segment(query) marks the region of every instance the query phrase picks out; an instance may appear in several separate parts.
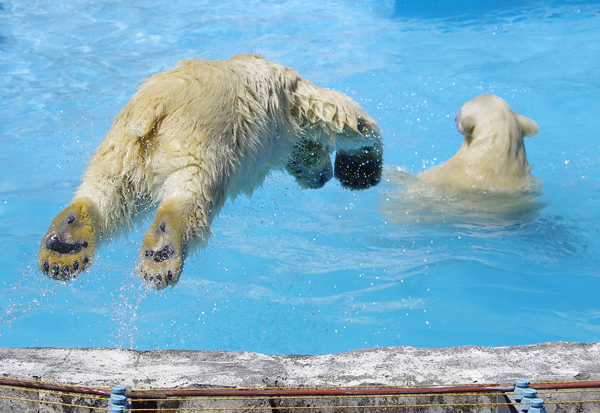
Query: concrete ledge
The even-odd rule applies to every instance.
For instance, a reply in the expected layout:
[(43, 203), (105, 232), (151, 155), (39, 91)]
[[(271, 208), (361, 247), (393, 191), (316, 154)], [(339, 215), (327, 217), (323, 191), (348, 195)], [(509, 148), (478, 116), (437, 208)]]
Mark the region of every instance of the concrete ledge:
[[(239, 387), (358, 386), (362, 385), (411, 386), (514, 382), (517, 378), (527, 378), (533, 382), (550, 381), (600, 380), (600, 343), (583, 344), (579, 343), (554, 342), (523, 346), (490, 348), (470, 346), (452, 348), (430, 349), (407, 347), (375, 348), (330, 355), (277, 355), (273, 356), (244, 352), (166, 350), (146, 352), (120, 349), (0, 348), (0, 373), (7, 377), (30, 379), (35, 378), (42, 381), (105, 388), (120, 384), (133, 389), (185, 388), (198, 386)], [(285, 406), (256, 400), (257, 406), (267, 409), (285, 409)], [(586, 403), (578, 411), (600, 411), (600, 403)], [(548, 411), (575, 411), (562, 405), (560, 410), (548, 406)], [(10, 390), (0, 389), (2, 396)]]

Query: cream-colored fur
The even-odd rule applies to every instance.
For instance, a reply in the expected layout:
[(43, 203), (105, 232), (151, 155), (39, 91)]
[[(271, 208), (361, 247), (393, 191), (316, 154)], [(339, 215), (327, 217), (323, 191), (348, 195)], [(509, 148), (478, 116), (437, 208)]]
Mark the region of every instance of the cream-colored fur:
[(457, 129), (464, 135), (463, 145), (454, 156), (443, 164), (421, 173), (418, 177), (423, 181), (450, 184), (459, 189), (474, 189), (494, 191), (518, 189), (528, 185), (531, 178), (529, 165), (526, 155), (523, 138), (538, 133), (538, 126), (535, 121), (515, 113), (505, 101), (499, 97), (491, 94), (482, 94), (464, 104), (456, 118)]
[[(329, 153), (336, 150), (336, 175), (343, 185), (355, 189), (376, 185), (381, 177), (382, 147), (378, 125), (356, 102), (343, 94), (316, 86), (291, 69), (254, 55), (239, 55), (225, 61), (182, 61), (177, 67), (151, 76), (122, 110), (91, 160), (72, 203), (56, 217), (41, 244), (38, 266), (55, 278), (65, 279), (79, 272), (92, 263), (96, 246), (100, 241), (131, 222), (136, 209), (145, 198), (159, 205), (155, 219), (145, 235), (137, 268), (141, 276), (158, 289), (175, 284), (179, 278), (185, 256), (193, 245), (205, 245), (211, 233), (211, 224), (226, 200), (242, 193), (250, 195), (272, 169), (288, 168), (302, 186), (313, 188), (322, 186), (332, 175)], [(87, 233), (74, 228), (87, 227)]]
[(447, 183), (426, 182), (400, 168), (388, 167), (384, 173), (384, 180), (391, 183), (382, 188), (385, 195), (379, 206), (380, 211), (384, 214), (386, 222), (407, 225), (432, 225), (437, 226), (446, 224), (455, 225), (499, 226), (512, 225), (515, 221), (533, 219), (546, 205), (541, 198), (543, 192), (541, 180), (532, 176), (527, 186), (514, 190), (490, 191), (471, 189), (460, 189)]
[(541, 181), (530, 174), (530, 168), (526, 156), (523, 138), (538, 133), (538, 125), (532, 120), (515, 113), (503, 99), (491, 94), (483, 94), (464, 104), (456, 118), (456, 124), (459, 131), (464, 134), (464, 144), (453, 157), (441, 165), (414, 176), (400, 169), (387, 168), (386, 178), (395, 185), (379, 208), (389, 221), (404, 224), (424, 223), (437, 225), (446, 223), (459, 224), (496, 224), (504, 221), (508, 222), (533, 216), (546, 205), (539, 199), (542, 192)]

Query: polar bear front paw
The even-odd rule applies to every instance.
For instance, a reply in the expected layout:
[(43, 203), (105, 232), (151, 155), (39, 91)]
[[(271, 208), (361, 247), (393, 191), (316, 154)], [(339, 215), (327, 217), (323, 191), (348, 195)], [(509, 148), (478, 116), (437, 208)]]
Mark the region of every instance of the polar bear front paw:
[(92, 264), (95, 252), (95, 229), (94, 222), (96, 214), (96, 208), (92, 201), (86, 198), (82, 198), (74, 201), (53, 220), (48, 231), (42, 240), (38, 256), (38, 266), (41, 271), (53, 278), (63, 280), (71, 278)]
[(352, 150), (339, 151), (336, 153), (335, 166), (335, 176), (343, 187), (353, 190), (360, 190), (375, 186), (380, 182), (382, 174), (383, 163), (381, 147), (375, 146), (365, 146)]
[(309, 189), (317, 189), (322, 187), (333, 177), (333, 168), (329, 154), (320, 143), (307, 139), (303, 139), (294, 146), (289, 160), (286, 165), (286, 169), (296, 180), (301, 187)]
[(182, 269), (183, 263), (182, 245), (180, 232), (175, 222), (175, 217), (165, 216), (161, 217), (160, 210), (156, 218), (151, 227), (145, 235), (141, 253), (136, 269), (141, 277), (154, 288), (159, 289), (163, 289), (167, 286), (176, 284)]

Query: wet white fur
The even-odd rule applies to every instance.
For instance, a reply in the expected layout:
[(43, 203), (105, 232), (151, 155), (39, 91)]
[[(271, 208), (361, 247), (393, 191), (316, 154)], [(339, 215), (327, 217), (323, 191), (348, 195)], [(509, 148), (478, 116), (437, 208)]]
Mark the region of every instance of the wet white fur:
[(527, 160), (523, 138), (538, 133), (538, 126), (535, 121), (515, 113), (503, 99), (490, 93), (476, 97), (463, 105), (456, 119), (457, 130), (464, 134), (464, 142), (456, 154), (444, 163), (415, 176), (399, 168), (388, 168), (385, 172), (386, 181), (392, 184), (379, 208), (389, 222), (401, 224), (463, 224), (494, 225), (535, 216), (545, 205), (539, 198), (543, 194), (541, 181), (530, 173), (531, 168)]
[(270, 170), (282, 168), (288, 160), (291, 149), (302, 136), (318, 140), (328, 151), (379, 144), (379, 133), (364, 136), (358, 129), (359, 120), (372, 131), (379, 132), (376, 123), (355, 101), (341, 93), (318, 87), (291, 69), (254, 55), (239, 55), (224, 61), (183, 61), (173, 69), (158, 73), (148, 79), (115, 119), (113, 125), (91, 160), (74, 199), (88, 197), (97, 206), (101, 220), (97, 229), (101, 235), (110, 233), (129, 220), (141, 198), (148, 195), (156, 204), (175, 199), (182, 213), (178, 218), (181, 222), (184, 244), (196, 238), (202, 245), (209, 239), (211, 223), (228, 197), (232, 198), (241, 193), (250, 194), (260, 185)]
[(456, 118), (457, 129), (465, 136), (462, 146), (454, 156), (443, 164), (421, 173), (418, 177), (423, 181), (450, 184), (458, 189), (475, 189), (491, 191), (520, 189), (528, 185), (531, 179), (530, 166), (527, 160), (523, 139), (538, 133), (538, 126), (535, 121), (515, 113), (503, 99), (492, 94), (482, 94), (464, 104)]

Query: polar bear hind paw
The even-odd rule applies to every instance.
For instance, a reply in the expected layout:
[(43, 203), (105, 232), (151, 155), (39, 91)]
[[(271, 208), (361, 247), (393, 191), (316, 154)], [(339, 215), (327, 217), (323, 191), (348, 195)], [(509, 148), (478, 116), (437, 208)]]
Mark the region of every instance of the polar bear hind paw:
[(175, 249), (174, 245), (168, 244), (160, 248), (155, 250), (148, 248), (144, 250), (143, 257), (141, 257), (136, 268), (140, 276), (152, 287), (158, 289), (162, 289), (169, 285), (175, 285), (181, 271), (181, 253)]
[(52, 222), (48, 231), (42, 240), (38, 256), (38, 266), (40, 270), (54, 279), (65, 280), (72, 278), (92, 264), (95, 252), (95, 221), (96, 207), (88, 198), (76, 200), (64, 209)]
[(142, 246), (141, 252), (136, 269), (140, 277), (152, 287), (156, 289), (163, 289), (170, 285), (176, 285), (183, 266), (183, 254), (181, 230), (178, 220), (179, 215), (163, 207), (159, 209), (156, 217), (150, 228), (146, 233)]
[(182, 267), (181, 252), (175, 249), (174, 245), (168, 244), (159, 249), (155, 250), (149, 248), (144, 250), (143, 256), (140, 259), (136, 268), (140, 276), (152, 287), (156, 289), (163, 289), (170, 285), (175, 285), (179, 277)]

